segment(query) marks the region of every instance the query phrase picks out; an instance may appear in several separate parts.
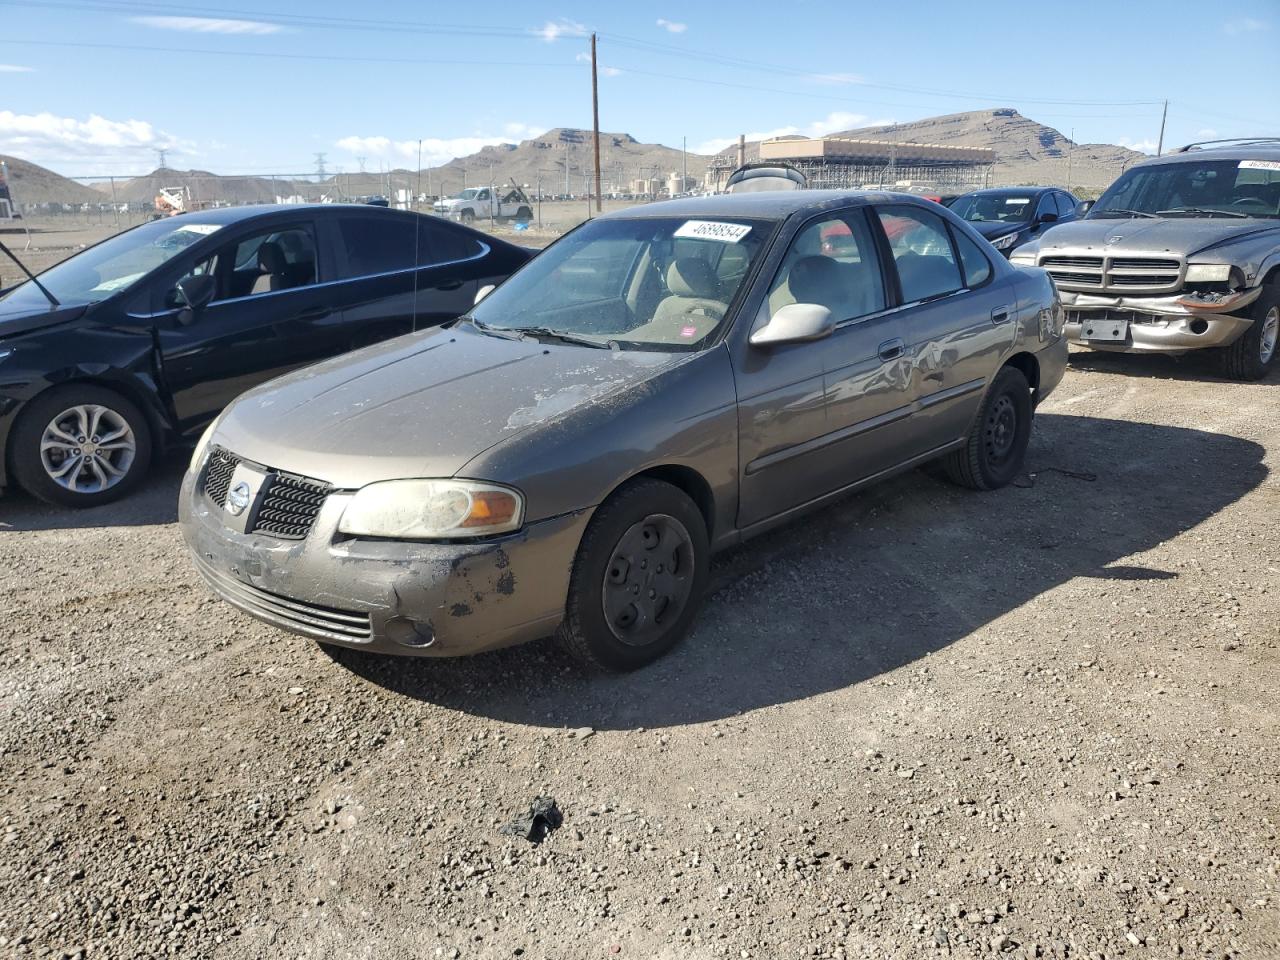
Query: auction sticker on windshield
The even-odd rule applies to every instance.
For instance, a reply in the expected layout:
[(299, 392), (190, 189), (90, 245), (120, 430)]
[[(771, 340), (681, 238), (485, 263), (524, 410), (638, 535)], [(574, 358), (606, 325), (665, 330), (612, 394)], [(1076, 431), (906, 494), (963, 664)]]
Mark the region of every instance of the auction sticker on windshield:
[(673, 236), (679, 238), (689, 238), (713, 240), (728, 243), (735, 243), (740, 241), (752, 230), (751, 226), (733, 223), (696, 220), (689, 220), (673, 232)]
[(1262, 160), (1241, 160), (1238, 166), (1242, 169), (1255, 169), (1276, 171), (1280, 171), (1280, 161)]

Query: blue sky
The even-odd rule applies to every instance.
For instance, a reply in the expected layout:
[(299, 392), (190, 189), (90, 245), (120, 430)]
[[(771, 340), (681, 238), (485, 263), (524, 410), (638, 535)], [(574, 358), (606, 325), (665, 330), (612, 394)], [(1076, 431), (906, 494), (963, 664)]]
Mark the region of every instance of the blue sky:
[(766, 16), (743, 13), (752, 6), (702, 2), (500, 2), (442, 3), (383, 0), (361, 3), (226, 0), (198, 6), (137, 0), (0, 0), (0, 149), (71, 175), (135, 174), (155, 167), (155, 147), (167, 148), (170, 166), (230, 173), (296, 173), (315, 170), (315, 153), (324, 152), (329, 171), (416, 165), (417, 139), (424, 140), (424, 161), (438, 163), (494, 142), (518, 140), (556, 126), (591, 126), (587, 33), (599, 32), (601, 129), (629, 133), (643, 141), (708, 150), (731, 142), (739, 134), (824, 133), (857, 125), (1008, 105), (1083, 142), (1115, 142), (1152, 150), (1159, 130), (1160, 100), (1170, 99), (1166, 145), (1217, 136), (1280, 134), (1280, 0), (1035, 3), (879, 3), (790, 0)]

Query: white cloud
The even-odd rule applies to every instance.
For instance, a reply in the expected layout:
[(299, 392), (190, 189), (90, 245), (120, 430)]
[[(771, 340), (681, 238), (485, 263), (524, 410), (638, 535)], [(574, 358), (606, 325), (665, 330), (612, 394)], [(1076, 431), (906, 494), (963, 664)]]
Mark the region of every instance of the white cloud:
[(562, 37), (582, 37), (588, 34), (587, 28), (583, 24), (564, 18), (560, 18), (553, 21), (547, 21), (541, 28), (537, 28), (532, 32), (547, 42), (554, 42)]
[(232, 35), (267, 35), (281, 32), (285, 29), (280, 24), (250, 20), (176, 16), (138, 16), (130, 18), (133, 22), (157, 29), (186, 32)]
[[(866, 125), (867, 119), (865, 115), (836, 111), (821, 119), (813, 121), (803, 127), (790, 125), (767, 130), (747, 133), (745, 138), (748, 142), (764, 140), (787, 136), (799, 136), (813, 138), (822, 137), (840, 131)], [(714, 138), (694, 147), (694, 152), (702, 154), (713, 154), (729, 148), (738, 142), (737, 137)]]
[(1202, 128), (1196, 132), (1196, 137), (1200, 139), (1207, 139), (1215, 137), (1218, 135), (1218, 130), (1211, 128)]
[(1120, 137), (1117, 141), (1118, 145), (1143, 153), (1154, 154), (1158, 144), (1153, 140), (1149, 138), (1140, 140), (1136, 140), (1126, 137)]
[(0, 63), (0, 73), (27, 73), (34, 72), (34, 68), (26, 66)]
[(864, 78), (860, 75), (852, 73), (825, 73), (812, 75), (808, 78), (815, 83), (826, 85), (840, 86), (861, 84), (865, 82)]
[[(598, 64), (598, 73), (603, 76), (608, 77), (616, 77), (624, 72), (620, 69), (602, 64)], [(591, 59), (590, 53), (580, 52), (575, 56), (575, 60), (590, 65)]]
[[(477, 135), (452, 138), (424, 138), (421, 143), (422, 166), (439, 166), (453, 159), (476, 153), (482, 148), (536, 136), (547, 131), (549, 127), (532, 124), (513, 122), (504, 125), (504, 136)], [(419, 145), (417, 140), (396, 140), (383, 136), (349, 136), (336, 141), (335, 146), (350, 155), (353, 160), (360, 158), (374, 158), (413, 167), (417, 164)]]
[(683, 34), (687, 29), (687, 24), (680, 22), (671, 21), (664, 18), (659, 18), (656, 22), (657, 26), (673, 34)]
[(57, 116), (51, 113), (19, 114), (9, 111), (0, 111), (0, 152), (15, 155), (40, 163), (56, 163), (71, 160), (89, 160), (108, 157), (142, 157), (156, 148), (183, 153), (193, 153), (193, 145), (155, 128), (150, 122), (133, 119), (118, 121), (94, 115), (84, 119)]
[(1251, 33), (1264, 32), (1270, 29), (1270, 23), (1258, 19), (1245, 17), (1227, 21), (1223, 26), (1223, 31), (1230, 35), (1238, 35), (1244, 33)]

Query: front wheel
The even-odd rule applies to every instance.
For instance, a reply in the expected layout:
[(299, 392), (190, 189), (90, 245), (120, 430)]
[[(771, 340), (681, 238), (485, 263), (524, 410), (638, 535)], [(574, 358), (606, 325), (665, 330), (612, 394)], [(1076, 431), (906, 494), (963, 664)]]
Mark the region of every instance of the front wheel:
[(150, 427), (143, 413), (129, 400), (111, 390), (92, 384), (72, 384), (52, 389), (35, 399), (23, 414), (11, 438), (9, 453), (15, 478), (27, 492), (46, 502), (69, 507), (88, 507), (115, 501), (132, 492), (144, 478), (150, 463), (152, 447)]
[(1222, 358), (1226, 375), (1234, 380), (1253, 381), (1263, 378), (1275, 366), (1277, 354), (1280, 348), (1280, 283), (1270, 283), (1250, 308), (1252, 323), (1236, 341), (1223, 349)]
[(623, 486), (596, 511), (585, 533), (574, 562), (564, 620), (557, 636), (565, 647), (587, 664), (613, 671), (632, 670), (648, 664), (672, 648), (688, 633), (699, 609), (707, 581), (709, 544), (705, 521), (693, 501), (679, 489), (659, 480), (641, 479)]
[(475, 219), (475, 212), (470, 209), (464, 209), (459, 216), (462, 223), (472, 223)]
[(963, 447), (947, 455), (943, 460), (943, 466), (950, 480), (958, 485), (977, 490), (992, 490), (1006, 485), (1013, 480), (1021, 468), (1029, 441), (1033, 411), (1029, 385), (1024, 375), (1017, 369), (1007, 366), (1000, 370), (990, 388)]

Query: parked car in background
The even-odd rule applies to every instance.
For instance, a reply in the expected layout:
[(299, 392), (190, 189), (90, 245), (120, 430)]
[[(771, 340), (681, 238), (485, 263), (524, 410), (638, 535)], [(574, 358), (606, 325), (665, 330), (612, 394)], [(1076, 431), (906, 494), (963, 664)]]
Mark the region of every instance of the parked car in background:
[(452, 319), (469, 308), (479, 287), (499, 282), (530, 258), (526, 250), (436, 218), (378, 207), (328, 204), (226, 208), (161, 219), (119, 234), (68, 259), (23, 284), (0, 292), (0, 489), (14, 482), (47, 502), (88, 507), (124, 496), (142, 480), (156, 448), (195, 438), (229, 401), (249, 387), (297, 367)]
[(387, 653), (446, 656), (475, 652), (557, 632), (581, 658), (614, 670), (638, 667), (665, 652), (689, 630), (707, 582), (709, 554), (916, 464), (939, 459), (954, 482), (980, 490), (1006, 485), (1021, 468), (1036, 404), (1059, 383), (1067, 363), (1060, 302), (1044, 271), (1012, 269), (965, 223), (936, 203), (904, 195), (799, 190), (726, 195), (642, 205), (589, 221), (550, 247), (454, 325), (374, 347), (262, 385), (234, 402), (199, 443), (180, 495), (181, 526), (198, 570), (221, 597), (265, 621), (328, 643)]
[(1058, 226), (1014, 254), (1013, 262), (1040, 265), (1051, 274), (1067, 309), (1067, 334), (1071, 341), (1101, 351), (1181, 353), (1201, 349), (1218, 349), (1227, 375), (1238, 380), (1258, 380), (1274, 368), (1280, 334), (1280, 137), (1269, 140), (1196, 143), (1170, 154), (1142, 162), (1121, 175), (1079, 222)]
[(946, 205), (977, 230), (998, 250), (1008, 257), (1015, 248), (1039, 236), (1049, 227), (1076, 219), (1079, 200), (1071, 194), (1057, 187), (1023, 187), (985, 189), (964, 194)]

